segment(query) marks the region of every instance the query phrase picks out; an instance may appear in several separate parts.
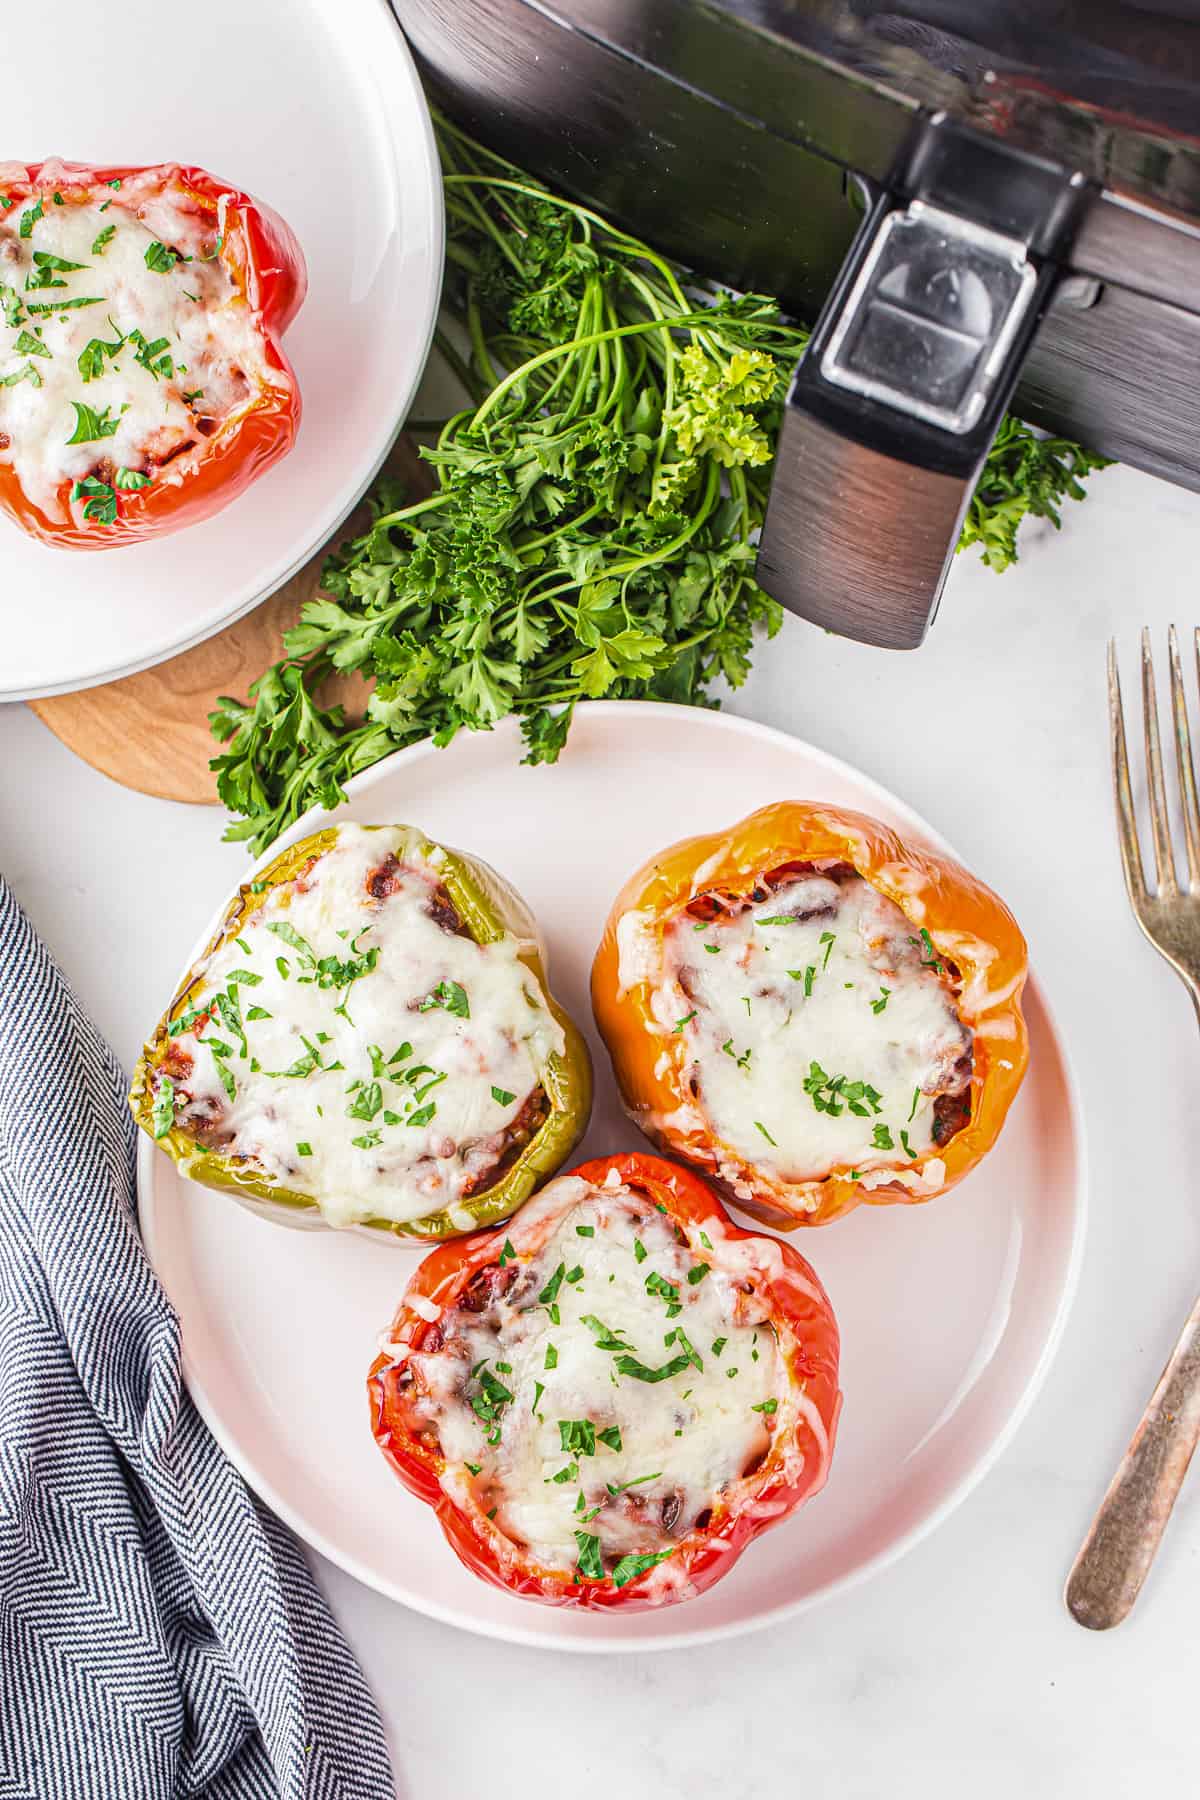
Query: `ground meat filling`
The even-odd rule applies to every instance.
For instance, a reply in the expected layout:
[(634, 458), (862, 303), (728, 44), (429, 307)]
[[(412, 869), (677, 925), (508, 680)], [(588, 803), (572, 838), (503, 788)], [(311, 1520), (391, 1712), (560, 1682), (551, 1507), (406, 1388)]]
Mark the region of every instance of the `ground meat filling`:
[[(174, 1123), (206, 1150), (316, 1200), (332, 1224), (378, 1217), (402, 1223), (469, 1203), (501, 1181), (553, 1112), (541, 1072), (565, 1040), (512, 936), (484, 945), (473, 939), (438, 871), (434, 848), (346, 825), (331, 848), (310, 858), (209, 957), (189, 1004), (179, 1009), (152, 1080), (161, 1105), (166, 1081)], [(463, 1209), (461, 1229), (475, 1220)]]
[(741, 1159), (784, 1183), (818, 1182), (836, 1169), (849, 1167), (870, 1186), (914, 1181), (918, 1159), (942, 1148), (970, 1122), (974, 1042), (958, 1011), (960, 972), (902, 912), (845, 863), (786, 862), (762, 876), (747, 895), (712, 890), (696, 897), (663, 934), (663, 979), (653, 998), (659, 1024), (685, 1045), (687, 1091), (709, 1128)]

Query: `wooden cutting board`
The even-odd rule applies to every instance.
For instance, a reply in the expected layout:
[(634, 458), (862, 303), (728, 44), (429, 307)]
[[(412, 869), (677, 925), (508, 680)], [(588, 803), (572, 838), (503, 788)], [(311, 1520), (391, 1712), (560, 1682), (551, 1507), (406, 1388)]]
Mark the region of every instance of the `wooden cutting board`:
[[(208, 715), (221, 694), (244, 698), (249, 684), (283, 654), (282, 633), (298, 620), (302, 605), (317, 593), (324, 561), (331, 548), (366, 525), (364, 509), (354, 514), (296, 575), (252, 612), (194, 648), (138, 674), (75, 693), (30, 701), (29, 706), (67, 747), (92, 766), (125, 786), (156, 797), (202, 804), (218, 803), (209, 761), (220, 749), (209, 730)], [(387, 468), (402, 480), (410, 497), (417, 498), (431, 489), (429, 468), (418, 460), (414, 443), (402, 435), (388, 458)], [(360, 677), (332, 678), (318, 693), (323, 705), (342, 699), (350, 715), (360, 714), (368, 690)]]

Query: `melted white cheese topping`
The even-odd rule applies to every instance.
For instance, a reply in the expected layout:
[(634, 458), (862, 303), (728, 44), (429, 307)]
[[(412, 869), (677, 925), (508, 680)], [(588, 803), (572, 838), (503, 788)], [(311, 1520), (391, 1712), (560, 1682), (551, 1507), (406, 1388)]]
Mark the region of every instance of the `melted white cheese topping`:
[(703, 927), (685, 913), (672, 921), (663, 936), (660, 975), (652, 997), (653, 1014), (665, 1033), (684, 1038), (697, 1108), (735, 1154), (784, 1183), (820, 1180), (834, 1168), (855, 1167), (870, 1181), (873, 1170), (901, 1170), (934, 1145), (934, 1097), (966, 1086), (970, 1072), (958, 1062), (971, 1047), (935, 953), (897, 906), (860, 877), (815, 872), (781, 884), (766, 898)]
[[(442, 1482), (451, 1494), (460, 1492), (468, 1464), (480, 1466), (473, 1488), (503, 1534), (529, 1549), (544, 1567), (589, 1570), (583, 1537), (595, 1538), (609, 1574), (621, 1557), (667, 1555), (729, 1484), (736, 1483), (766, 1450), (787, 1383), (776, 1341), (757, 1303), (734, 1286), (740, 1264), (721, 1269), (721, 1245), (715, 1245), (712, 1265), (697, 1259), (648, 1201), (619, 1184), (599, 1189), (569, 1176), (547, 1188), (531, 1206), (549, 1205), (569, 1181), (578, 1198), (506, 1295), (483, 1315), (457, 1309), (440, 1315), (445, 1348), (433, 1354), (412, 1353), (411, 1364), (431, 1394), (422, 1406), (449, 1463)], [(673, 1370), (654, 1382), (629, 1371)]]
[[(265, 360), (254, 314), (237, 292), (219, 257), (218, 229), (170, 195), (154, 193), (147, 177), (131, 177), (120, 190), (81, 204), (67, 189), (61, 207), (48, 194), (0, 212), (0, 462), (11, 463), (28, 497), (55, 521), (67, 518), (59, 492), (63, 483), (81, 481), (102, 465), (104, 481), (135, 487), (138, 474), (159, 481), (178, 480), (182, 470), (164, 459), (184, 445), (195, 448), (259, 388), (276, 378)], [(73, 402), (90, 409), (104, 434), (69, 442), (92, 427)], [(68, 506), (78, 522), (89, 499), (84, 495)]]
[[(236, 939), (220, 947), (204, 966), (198, 1005), (223, 990), (222, 1010), (200, 1030), (180, 1033), (174, 1040), (195, 1062), (177, 1095), (178, 1120), (185, 1127), (216, 1117), (220, 1152), (250, 1157), (281, 1184), (316, 1199), (327, 1221), (342, 1226), (373, 1216), (404, 1222), (456, 1204), (472, 1177), (493, 1167), (505, 1133), (538, 1083), (549, 1056), (564, 1050), (564, 1038), (511, 934), (486, 946), (442, 928), (428, 910), (439, 885), (439, 851), (416, 834), (346, 825), (305, 878), (273, 890)], [(372, 898), (366, 882), (390, 854), (406, 858), (395, 872), (400, 885), (383, 900)], [(240, 1030), (231, 1027), (230, 995), (239, 1010)], [(458, 1221), (467, 1230), (474, 1221), (465, 1210)]]

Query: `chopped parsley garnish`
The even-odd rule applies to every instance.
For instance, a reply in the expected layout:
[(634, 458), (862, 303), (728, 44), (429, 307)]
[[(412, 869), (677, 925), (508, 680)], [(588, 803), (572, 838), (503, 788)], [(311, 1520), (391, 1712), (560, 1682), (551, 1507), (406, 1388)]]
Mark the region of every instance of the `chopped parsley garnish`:
[(817, 1061), (811, 1061), (809, 1074), (803, 1082), (803, 1089), (809, 1095), (815, 1110), (838, 1118), (847, 1109), (856, 1116), (869, 1117), (872, 1111), (880, 1112), (883, 1098), (875, 1088), (862, 1080), (851, 1082), (845, 1075), (829, 1076)]
[(720, 1357), (727, 1342), (727, 1338), (722, 1336), (714, 1340), (711, 1347), (712, 1353), (716, 1358)]
[(481, 1471), (481, 1465), (468, 1461), (463, 1464), (473, 1476), (478, 1476)]
[(910, 1159), (917, 1159), (918, 1153), (912, 1148), (906, 1128), (899, 1131), (900, 1140), (905, 1152)]
[(116, 227), (110, 224), (101, 229), (93, 241), (91, 247), (91, 254), (96, 255), (102, 255), (116, 233)]
[(612, 1572), (612, 1580), (615, 1588), (621, 1588), (635, 1580), (650, 1569), (671, 1556), (673, 1551), (668, 1551), (638, 1555), (627, 1554), (618, 1561)]
[(603, 1429), (597, 1433), (597, 1439), (618, 1454), (622, 1449), (622, 1443), (620, 1431), (617, 1426), (611, 1426)]
[[(545, 1390), (544, 1384), (539, 1381), (535, 1381), (535, 1391), (530, 1410), (536, 1414), (538, 1405)], [(497, 1369), (502, 1368), (507, 1369), (509, 1365), (503, 1365), (497, 1364)]]
[(585, 1238), (592, 1238), (595, 1234), (593, 1226), (575, 1226), (576, 1235)]
[(50, 358), (52, 353), (42, 340), (29, 331), (22, 330), (16, 340), (14, 348), (17, 353), (36, 356), (44, 358)]
[(578, 1572), (583, 1577), (589, 1579), (604, 1580), (605, 1574), (601, 1552), (600, 1538), (578, 1530), (574, 1533), (578, 1547)]
[(917, 1108), (922, 1095), (922, 1090), (919, 1086), (914, 1089), (912, 1102), (906, 1123), (911, 1123), (914, 1119)]
[(128, 332), (128, 339), (135, 347), (135, 361), (157, 379), (162, 378), (171, 378), (175, 372), (174, 360), (168, 352), (169, 339), (164, 337), (149, 342), (137, 327)]
[(778, 1402), (776, 1398), (772, 1398), (753, 1405), (751, 1409), (756, 1412), (769, 1415), (774, 1414), (777, 1410)]
[(0, 379), (0, 385), (7, 387), (14, 387), (28, 380), (35, 388), (39, 388), (43, 385), (41, 376), (32, 363), (27, 362), (23, 367)]
[(432, 1102), (407, 1115), (405, 1122), (409, 1126), (420, 1128), (430, 1123), (436, 1114), (436, 1104)]
[(881, 1013), (886, 1008), (891, 990), (881, 983), (879, 998), (870, 1003), (872, 1012), (877, 1015)]
[(890, 1128), (884, 1123), (880, 1122), (875, 1124), (873, 1132), (873, 1147), (882, 1150), (892, 1151), (895, 1146)]
[(498, 1266), (503, 1267), (509, 1262), (515, 1260), (516, 1256), (515, 1248), (512, 1244), (510, 1239), (506, 1238), (498, 1259)]
[(379, 1082), (372, 1082), (361, 1086), (354, 1099), (345, 1112), (348, 1117), (372, 1121), (380, 1111), (383, 1105), (381, 1088)]
[(594, 1315), (582, 1315), (582, 1322), (594, 1333), (595, 1348), (610, 1351), (629, 1351), (632, 1347), (624, 1341), (619, 1332), (615, 1332)]
[(229, 1100), (233, 1101), (236, 1097), (237, 1089), (235, 1079), (226, 1062), (219, 1056), (214, 1054), (213, 1060), (223, 1088)]
[(453, 981), (441, 981), (419, 1004), (418, 1011), (426, 1012), (439, 1007), (454, 1015), (465, 1019), (471, 1017), (467, 994), (461, 985)]
[(768, 1143), (774, 1147), (778, 1147), (777, 1142), (763, 1124), (759, 1121), (755, 1119), (754, 1123), (756, 1128)]
[(544, 1366), (544, 1370), (552, 1370), (557, 1366), (558, 1360), (558, 1355), (556, 1347), (552, 1344), (548, 1344), (545, 1351)]
[(645, 1288), (648, 1295), (657, 1296), (666, 1302), (668, 1309), (667, 1314), (668, 1318), (675, 1316), (682, 1310), (678, 1287), (672, 1284), (656, 1270), (646, 1277)]
[(652, 1472), (652, 1473), (617, 1484), (605, 1483), (607, 1492), (614, 1497), (631, 1488), (656, 1480), (661, 1477), (661, 1472)]
[(794, 924), (799, 922), (797, 915), (791, 914), (784, 914), (756, 918), (755, 923), (760, 926), (784, 926)]
[(596, 1430), (594, 1423), (589, 1419), (560, 1420), (557, 1423), (560, 1436), (560, 1450), (571, 1454), (591, 1456), (595, 1454)]
[(677, 1021), (672, 1028), (673, 1032), (681, 1032), (687, 1024), (697, 1016), (697, 1009), (693, 1009)]
[(382, 1140), (382, 1134), (380, 1130), (376, 1129), (351, 1139), (352, 1146), (362, 1149), (371, 1149), (379, 1146)]
[(175, 1088), (172, 1078), (162, 1074), (155, 1091), (152, 1115), (154, 1138), (160, 1139), (166, 1136), (173, 1127), (175, 1120)]
[(640, 1239), (635, 1238), (633, 1248), (635, 1259), (638, 1263), (644, 1262), (648, 1254), (643, 1243)]
[(720, 953), (720, 946), (710, 943), (706, 943), (703, 947), (706, 952), (713, 955)]
[(557, 1472), (550, 1479), (554, 1484), (564, 1485), (578, 1478), (579, 1471), (578, 1464), (573, 1461)]
[(929, 968), (934, 972), (939, 974), (943, 972), (944, 965), (938, 957), (928, 929), (922, 927), (917, 937), (909, 937), (909, 943), (920, 949), (925, 953), (922, 957), (922, 966)]
[(33, 256), (34, 270), (26, 279), (26, 290), (66, 287), (66, 283), (56, 278), (58, 274), (78, 271), (87, 266), (41, 251), (34, 251)]
[(506, 1107), (512, 1104), (516, 1097), (513, 1093), (493, 1085), (491, 1089), (492, 1098), (500, 1107)]
[(547, 1307), (552, 1322), (556, 1325), (560, 1323), (559, 1309), (556, 1302), (565, 1274), (565, 1263), (560, 1263), (539, 1294), (538, 1303)]
[[(127, 491), (132, 490), (139, 490), (151, 485), (151, 478), (143, 473), (123, 466), (118, 469), (114, 478), (114, 486), (119, 490)], [(261, 978), (254, 977), (255, 982)]]
[(738, 1375), (739, 1371), (737, 1366), (731, 1366), (726, 1371), (727, 1378), (732, 1379)]
[(267, 922), (266, 929), (279, 937), (299, 954), (307, 963), (315, 966), (316, 958), (312, 948), (287, 920)]
[(513, 1395), (495, 1375), (485, 1367), (477, 1366), (480, 1392), (470, 1398), (469, 1404), (480, 1420), (492, 1427), (486, 1438), (489, 1443), (499, 1443), (500, 1433), (499, 1419), (504, 1407), (513, 1401)]
[(66, 442), (70, 444), (90, 442), (114, 436), (118, 428), (120, 415), (110, 418), (110, 410), (107, 406), (98, 412), (86, 404), (72, 401), (71, 405), (76, 413), (75, 429)]
[(700, 1261), (688, 1271), (687, 1278), (688, 1285), (697, 1286), (703, 1281), (710, 1271), (710, 1265)]
[(18, 228), (19, 238), (28, 239), (31, 235), (34, 224), (44, 217), (44, 208), (40, 197), (32, 207), (26, 210), (20, 217)]
[(412, 1054), (413, 1047), (410, 1042), (405, 1041), (396, 1049), (388, 1059), (388, 1065), (390, 1066), (406, 1059)]
[(155, 239), (147, 247), (144, 254), (145, 265), (149, 270), (162, 274), (169, 273), (182, 258), (178, 252)]
[(27, 301), (26, 310), (31, 315), (47, 315), (53, 313), (59, 313), (101, 303), (101, 296), (82, 296), (66, 299), (38, 302)]
[(652, 1369), (633, 1356), (625, 1355), (618, 1357), (615, 1366), (619, 1373), (648, 1383), (657, 1383), (681, 1373), (691, 1365), (691, 1357), (685, 1353), (672, 1358), (668, 1363)]
[(311, 1144), (306, 1141), (299, 1141), (296, 1145), (297, 1154), (302, 1157), (310, 1157), (312, 1154)]
[(89, 476), (73, 484), (70, 494), (71, 500), (85, 499), (86, 503), (83, 510), (85, 519), (110, 524), (115, 522), (117, 514), (116, 497), (111, 486)]

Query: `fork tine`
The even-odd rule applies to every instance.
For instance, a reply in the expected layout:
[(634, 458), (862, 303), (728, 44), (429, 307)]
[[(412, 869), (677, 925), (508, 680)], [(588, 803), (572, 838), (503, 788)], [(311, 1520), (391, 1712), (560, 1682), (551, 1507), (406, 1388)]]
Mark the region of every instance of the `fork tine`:
[(1158, 890), (1159, 897), (1176, 897), (1178, 890), (1170, 838), (1170, 830), (1161, 755), (1156, 695), (1149, 629), (1144, 627), (1141, 640), (1142, 688), (1147, 775)]
[[(1121, 688), (1114, 640), (1110, 640), (1108, 647), (1108, 676), (1114, 788), (1120, 849), (1126, 886), (1131, 900), (1135, 905), (1145, 899), (1146, 892), (1130, 784)], [(1196, 654), (1200, 662), (1200, 640)]]
[(1195, 890), (1200, 881), (1200, 806), (1198, 802), (1186, 699), (1181, 670), (1176, 628), (1171, 624), (1168, 635), (1169, 644), (1170, 681), (1175, 740), (1190, 887)]

